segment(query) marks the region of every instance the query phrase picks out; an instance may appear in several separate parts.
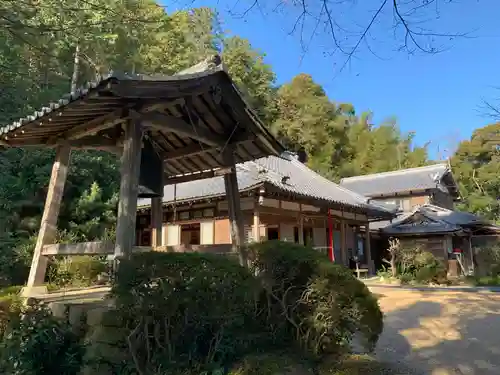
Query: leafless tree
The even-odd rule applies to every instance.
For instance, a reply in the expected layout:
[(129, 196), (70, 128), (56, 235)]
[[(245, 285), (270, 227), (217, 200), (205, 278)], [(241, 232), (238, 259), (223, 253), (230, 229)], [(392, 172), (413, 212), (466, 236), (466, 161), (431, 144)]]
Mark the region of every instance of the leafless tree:
[[(313, 41), (330, 40), (326, 43), (321, 43), (325, 49), (325, 53), (335, 57), (335, 63), (338, 74), (345, 69), (361, 50), (366, 50), (379, 58), (380, 47), (391, 45), (391, 50), (402, 51), (410, 54), (421, 53), (433, 54), (446, 50), (457, 37), (471, 37), (471, 31), (459, 33), (445, 30), (439, 30), (441, 14), (447, 6), (459, 6), (458, 0), (321, 0), (270, 0), (265, 2), (261, 0), (219, 0), (220, 6), (227, 5), (229, 14), (244, 20), (257, 11), (269, 22), (280, 23), (287, 32), (298, 37), (304, 55), (310, 50)], [(187, 6), (196, 5), (196, 0), (188, 0)]]
[(390, 258), (389, 260), (385, 259), (383, 259), (384, 262), (390, 265), (391, 271), (394, 278), (397, 276), (397, 262), (398, 258), (400, 255), (401, 251), (401, 247), (399, 239), (395, 238), (391, 238), (390, 240), (389, 238), (389, 247), (387, 250), (389, 254)]

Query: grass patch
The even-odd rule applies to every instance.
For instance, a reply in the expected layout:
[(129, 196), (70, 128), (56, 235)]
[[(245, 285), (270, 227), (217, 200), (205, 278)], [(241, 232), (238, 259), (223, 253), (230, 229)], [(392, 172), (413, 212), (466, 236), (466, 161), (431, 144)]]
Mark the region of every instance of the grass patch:
[(344, 359), (339, 365), (328, 368), (325, 366), (321, 369), (320, 374), (323, 375), (399, 375), (407, 373), (399, 369), (395, 369), (393, 365), (381, 362), (369, 355), (351, 355)]
[(500, 286), (500, 277), (496, 276), (491, 276), (475, 277), (471, 276), (473, 277), (467, 277), (466, 281), (471, 285), (476, 286)]
[(0, 300), (1, 300), (8, 296), (15, 294), (19, 294), (23, 286), (10, 286), (8, 287), (7, 287), (0, 289)]
[[(312, 375), (315, 373), (307, 362), (300, 362), (289, 353), (272, 353), (267, 355), (250, 356), (229, 371), (229, 375)], [(401, 375), (410, 373), (399, 368), (396, 370), (391, 364), (383, 363), (378, 361), (370, 355), (349, 355), (339, 362), (338, 359), (332, 358), (324, 362), (319, 369), (318, 375)]]

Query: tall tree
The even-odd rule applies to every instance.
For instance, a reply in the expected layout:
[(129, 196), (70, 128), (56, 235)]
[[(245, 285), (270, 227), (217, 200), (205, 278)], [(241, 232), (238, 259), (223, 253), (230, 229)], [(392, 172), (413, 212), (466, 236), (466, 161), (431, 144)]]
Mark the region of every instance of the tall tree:
[(272, 129), (284, 143), (292, 149), (304, 148), (309, 156), (308, 165), (325, 176), (332, 179), (362, 174), (366, 174), (420, 166), (427, 163), (427, 154), (426, 147), (417, 147), (413, 145), (413, 134), (402, 134), (394, 119), (390, 119), (378, 126), (371, 125), (371, 113), (363, 113), (357, 117), (353, 106), (347, 103), (337, 104), (330, 100), (320, 85), (316, 84), (310, 75), (300, 74), (289, 83), (283, 85), (278, 91), (276, 103), (277, 117)]
[(235, 36), (223, 39), (223, 59), (229, 70), (230, 74), (251, 105), (265, 121), (270, 121), (274, 114), (272, 102), (274, 92), (273, 87), (276, 77), (271, 67), (264, 61), (265, 55), (257, 50), (253, 49), (248, 40)]
[(500, 203), (498, 199), (500, 195), (500, 149), (499, 143), (500, 135), (500, 123), (494, 123), (474, 131), (470, 139), (461, 142), (454, 156), (452, 157), (451, 162), (454, 174), (458, 180), (462, 201), (460, 208), (480, 215), (495, 222), (500, 223)]

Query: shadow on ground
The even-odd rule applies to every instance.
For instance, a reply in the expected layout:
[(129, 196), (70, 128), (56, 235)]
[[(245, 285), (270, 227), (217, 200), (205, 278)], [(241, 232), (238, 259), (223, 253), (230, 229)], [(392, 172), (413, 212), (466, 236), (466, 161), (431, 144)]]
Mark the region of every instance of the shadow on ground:
[(500, 336), (497, 332), (500, 325), (500, 295), (492, 293), (475, 293), (395, 290), (379, 290), (373, 287), (373, 292), (382, 295), (378, 300), (385, 315), (385, 328), (377, 346), (376, 357), (383, 362), (389, 362), (401, 370), (396, 374), (428, 374), (432, 375), (459, 374), (463, 375), (476, 374), (500, 374)]

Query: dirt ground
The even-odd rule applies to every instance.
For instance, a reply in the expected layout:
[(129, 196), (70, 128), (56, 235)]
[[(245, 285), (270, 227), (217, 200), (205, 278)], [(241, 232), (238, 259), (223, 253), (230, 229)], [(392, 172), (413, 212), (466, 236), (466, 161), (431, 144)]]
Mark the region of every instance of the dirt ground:
[(379, 298), (379, 302), (385, 316), (384, 331), (377, 345), (376, 356), (378, 360), (390, 363), (401, 369), (398, 373), (439, 375), (500, 374), (500, 293), (456, 291), (435, 291), (431, 289), (412, 290), (384, 287), (369, 287)]

